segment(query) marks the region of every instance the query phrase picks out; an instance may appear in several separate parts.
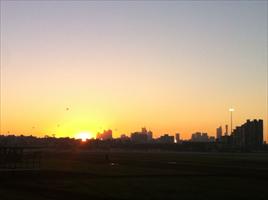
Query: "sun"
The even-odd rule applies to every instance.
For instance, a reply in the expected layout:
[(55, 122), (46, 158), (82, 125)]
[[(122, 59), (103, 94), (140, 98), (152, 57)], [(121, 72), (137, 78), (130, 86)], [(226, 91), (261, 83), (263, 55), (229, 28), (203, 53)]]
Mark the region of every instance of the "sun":
[(80, 139), (84, 142), (88, 140), (86, 139), (90, 139), (93, 138), (93, 134), (89, 132), (81, 132), (77, 134), (76, 134), (75, 138), (78, 139)]

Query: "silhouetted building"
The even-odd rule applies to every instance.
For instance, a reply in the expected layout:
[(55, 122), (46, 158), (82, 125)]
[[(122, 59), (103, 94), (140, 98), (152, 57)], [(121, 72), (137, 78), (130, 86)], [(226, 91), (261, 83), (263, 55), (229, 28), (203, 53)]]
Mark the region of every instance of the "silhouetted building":
[(123, 134), (120, 136), (121, 141), (122, 140), (129, 140), (130, 139), (127, 135)]
[(215, 140), (216, 140), (214, 136), (211, 136), (208, 138), (208, 142), (215, 142)]
[(222, 135), (221, 142), (222, 144), (227, 145), (231, 145), (232, 144), (232, 140), (231, 136), (225, 135), (223, 137)]
[(153, 135), (152, 131), (148, 131), (147, 134), (147, 138), (149, 142), (153, 140)]
[(142, 127), (141, 132), (143, 133), (147, 133), (147, 131), (146, 127)]
[(176, 133), (175, 136), (176, 143), (180, 143), (180, 133)]
[(236, 145), (247, 148), (255, 148), (259, 146), (263, 145), (263, 120), (256, 120), (256, 119), (252, 121), (248, 120), (247, 121), (247, 122), (240, 126), (236, 127), (231, 135), (233, 144)]
[(134, 143), (147, 143), (148, 141), (147, 134), (145, 133), (139, 132), (135, 132), (131, 134), (131, 141)]
[(158, 143), (166, 144), (170, 144), (174, 143), (174, 136), (170, 136), (167, 134), (162, 135), (164, 136), (160, 136), (160, 138), (157, 138), (156, 141)]
[(227, 136), (228, 134), (228, 125), (225, 125), (225, 134), (223, 135)]
[(141, 130), (141, 132), (135, 132), (131, 134), (131, 141), (135, 143), (149, 143), (153, 141), (153, 135), (152, 131), (147, 131), (147, 130), (144, 126)]
[(113, 139), (112, 134), (112, 130), (108, 129), (110, 130), (105, 131), (107, 130), (102, 131), (104, 132), (102, 133), (97, 133), (97, 134), (96, 138), (102, 140), (112, 140)]
[(192, 142), (208, 142), (209, 140), (207, 133), (195, 132), (197, 133), (193, 133), (191, 139)]
[(147, 135), (147, 139), (148, 141), (152, 141), (153, 139), (153, 135), (152, 131), (149, 130), (148, 132), (147, 130), (144, 126), (141, 131), (141, 133), (146, 134)]
[(220, 125), (220, 127), (216, 129), (216, 137), (217, 141), (221, 141), (222, 135), (222, 128)]

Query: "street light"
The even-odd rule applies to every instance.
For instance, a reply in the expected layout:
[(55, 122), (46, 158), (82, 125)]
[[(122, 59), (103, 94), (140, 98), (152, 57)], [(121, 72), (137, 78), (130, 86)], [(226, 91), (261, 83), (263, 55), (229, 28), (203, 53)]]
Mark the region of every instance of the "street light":
[(229, 110), (230, 114), (231, 128), (230, 126), (231, 130), (230, 128), (230, 134), (232, 134), (232, 128), (233, 120), (232, 113), (234, 112), (234, 108), (230, 108)]

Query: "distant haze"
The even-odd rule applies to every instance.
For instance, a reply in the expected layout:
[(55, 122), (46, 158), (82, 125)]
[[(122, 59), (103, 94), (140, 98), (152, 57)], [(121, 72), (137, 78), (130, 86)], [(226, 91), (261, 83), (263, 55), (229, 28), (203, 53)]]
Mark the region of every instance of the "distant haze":
[(84, 131), (95, 133), (109, 128), (114, 130), (114, 136), (118, 136), (122, 133), (130, 134), (144, 126), (152, 130), (155, 136), (165, 133), (174, 134), (178, 131), (183, 139), (190, 137), (191, 133), (198, 131), (206, 132), (210, 135), (215, 135), (216, 127), (230, 123), (229, 107), (234, 107), (234, 126), (244, 123), (246, 119), (262, 118), (267, 128), (267, 17), (267, 1), (168, 1), (150, 1), (146, 2), (128, 1), (1, 1), (1, 133), (30, 134), (41, 136), (46, 134), (72, 137), (79, 132)]

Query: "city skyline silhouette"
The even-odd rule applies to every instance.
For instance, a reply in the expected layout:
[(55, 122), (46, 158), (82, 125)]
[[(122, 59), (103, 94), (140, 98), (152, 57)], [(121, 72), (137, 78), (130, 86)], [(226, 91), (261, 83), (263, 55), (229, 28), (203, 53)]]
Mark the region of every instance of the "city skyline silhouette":
[(196, 0), (125, 0), (0, 0), (0, 200), (65, 200), (70, 199), (89, 200), (136, 200), (161, 199), (168, 200), (181, 199), (194, 200), (199, 199), (209, 200), (244, 199), (259, 200), (268, 199), (268, 4), (268, 0), (224, 0), (218, 1)]

